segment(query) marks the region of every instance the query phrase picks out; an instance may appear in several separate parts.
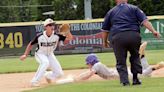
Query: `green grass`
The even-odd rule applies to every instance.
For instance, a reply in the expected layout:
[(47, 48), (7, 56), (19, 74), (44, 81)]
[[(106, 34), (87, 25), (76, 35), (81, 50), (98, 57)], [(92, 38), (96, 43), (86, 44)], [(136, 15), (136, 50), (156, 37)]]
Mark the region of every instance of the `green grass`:
[[(20, 62), (19, 57), (15, 58), (0, 58), (0, 73), (5, 73), (22, 72), (31, 72), (36, 71), (36, 70), (38, 66), (37, 62), (36, 62), (34, 57), (28, 57), (25, 61), (21, 61)], [(58, 55), (57, 58), (60, 62), (63, 69), (71, 69), (84, 68), (88, 67), (85, 64), (85, 58), (86, 54), (78, 54), (76, 55)], [(155, 64), (163, 60), (164, 60), (163, 54), (164, 52), (164, 50), (149, 50), (146, 52), (146, 56), (150, 64)], [(105, 65), (110, 66), (114, 67), (115, 65), (115, 58), (113, 53), (111, 52), (109, 53), (97, 53), (98, 56), (102, 63), (107, 64)]]
[(34, 58), (29, 58), (25, 61), (20, 61), (19, 58), (9, 58), (7, 59), (0, 59), (0, 73), (10, 73), (25, 72), (29, 72), (36, 71), (36, 70), (38, 66), (38, 65), (35, 61), (34, 63)]
[(142, 81), (143, 84), (139, 86), (134, 86), (124, 87), (120, 85), (118, 80), (112, 80), (102, 81), (90, 82), (76, 83), (60, 85), (53, 85), (43, 88), (33, 90), (29, 91), (24, 91), (27, 92), (163, 92), (164, 90), (164, 86), (163, 88), (164, 82), (164, 78), (144, 78)]

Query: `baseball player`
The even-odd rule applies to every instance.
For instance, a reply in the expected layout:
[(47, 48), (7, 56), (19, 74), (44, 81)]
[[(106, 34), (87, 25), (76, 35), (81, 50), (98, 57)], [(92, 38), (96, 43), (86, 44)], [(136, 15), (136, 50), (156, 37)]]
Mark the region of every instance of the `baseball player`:
[[(20, 60), (22, 60), (23, 61), (27, 56), (32, 48), (33, 45), (36, 44), (37, 44), (37, 46), (35, 54), (35, 58), (39, 65), (38, 69), (33, 78), (31, 81), (31, 86), (39, 86), (39, 82), (41, 78), (45, 75), (45, 77), (48, 83), (49, 83), (54, 79), (63, 76), (64, 73), (63, 72), (61, 66), (59, 62), (54, 55), (53, 51), (55, 50), (57, 46), (59, 41), (64, 41), (66, 38), (67, 37), (59, 34), (56, 34), (55, 22), (51, 19), (49, 18), (45, 20), (43, 24), (44, 26), (45, 31), (44, 32), (37, 35), (36, 36), (28, 45), (23, 55), (21, 57), (20, 55)], [(46, 72), (47, 68), (48, 68), (50, 67), (52, 71), (48, 72)]]
[[(76, 76), (72, 78), (70, 77), (66, 79), (62, 79), (55, 82), (58, 84), (62, 84), (72, 82), (83, 80), (89, 79), (89, 78), (95, 74), (96, 74), (104, 79), (109, 79), (118, 78), (119, 76), (118, 72), (115, 69), (109, 68), (105, 65), (101, 63), (96, 55), (97, 54), (89, 54), (86, 58), (86, 63), (88, 66), (90, 70), (80, 74), (81, 75)], [(163, 67), (164, 67), (164, 62), (160, 62), (160, 63), (154, 66), (150, 66), (147, 61), (145, 57), (145, 49), (147, 45), (147, 42), (144, 42), (140, 47), (141, 64), (143, 68), (142, 72), (143, 72), (142, 76), (144, 77), (148, 77), (151, 76), (152, 71), (159, 69)], [(132, 75), (129, 70), (130, 77), (132, 77)]]

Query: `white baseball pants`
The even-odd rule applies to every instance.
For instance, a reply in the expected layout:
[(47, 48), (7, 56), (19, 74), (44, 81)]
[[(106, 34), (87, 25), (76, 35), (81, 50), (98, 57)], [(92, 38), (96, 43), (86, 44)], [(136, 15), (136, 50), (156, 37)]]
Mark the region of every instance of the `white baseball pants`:
[(40, 80), (44, 75), (48, 67), (51, 67), (49, 68), (53, 71), (51, 72), (47, 72), (45, 76), (46, 77), (49, 79), (51, 79), (51, 80), (56, 78), (59, 77), (63, 76), (64, 74), (63, 72), (60, 64), (56, 58), (53, 53), (52, 53), (48, 55), (37, 53), (35, 53), (35, 57), (37, 61), (39, 64), (39, 66), (36, 73), (35, 74), (32, 80), (30, 81), (33, 82), (39, 82)]

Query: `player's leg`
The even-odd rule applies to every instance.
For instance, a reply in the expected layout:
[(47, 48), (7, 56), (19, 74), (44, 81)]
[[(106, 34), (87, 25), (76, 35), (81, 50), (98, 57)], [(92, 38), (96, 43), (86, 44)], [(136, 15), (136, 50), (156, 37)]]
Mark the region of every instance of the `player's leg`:
[(46, 78), (52, 80), (56, 78), (61, 77), (64, 75), (62, 68), (59, 62), (56, 58), (53, 53), (52, 54), (48, 56), (49, 61), (50, 65), (50, 69), (51, 67), (52, 71), (46, 73), (45, 76)]
[(35, 57), (36, 59), (39, 64), (38, 70), (37, 71), (34, 76), (32, 80), (31, 79), (32, 86), (36, 86), (34, 85), (37, 84), (44, 75), (45, 72), (49, 65), (49, 63), (48, 59), (45, 55), (41, 54), (37, 54), (36, 52)]
[(147, 42), (143, 42), (140, 46), (139, 53), (140, 55), (141, 63), (143, 70), (147, 69), (149, 66), (149, 65), (146, 58), (145, 57), (145, 51), (147, 44)]
[(143, 54), (140, 60), (141, 60), (141, 63), (143, 70), (148, 68), (150, 65), (149, 65), (147, 60)]
[(147, 42), (145, 42), (147, 41), (143, 42), (140, 46), (139, 52), (140, 56), (141, 59), (142, 55), (145, 55), (145, 50), (147, 46)]
[(139, 52), (141, 61), (142, 68), (145, 69), (149, 67), (149, 65), (146, 58), (145, 57), (145, 51), (147, 44), (147, 42), (143, 42), (140, 46)]
[(162, 62), (159, 63), (154, 66), (150, 66), (148, 63), (147, 59), (145, 57), (145, 51), (147, 44), (147, 42), (143, 42), (141, 46), (140, 45), (140, 49), (139, 53), (140, 51), (141, 64), (143, 68), (143, 74), (141, 74), (145, 77), (147, 77), (151, 76), (151, 73), (155, 70), (157, 70), (164, 67), (164, 63)]
[(147, 44), (147, 42), (143, 42), (140, 46), (139, 52), (141, 61), (142, 68), (145, 69), (149, 67), (149, 65), (146, 58), (145, 57), (145, 51)]
[(141, 64), (143, 69), (142, 70), (142, 74), (144, 77), (148, 77), (151, 76), (152, 71), (153, 69), (152, 68), (148, 63), (147, 59), (145, 57), (145, 51), (147, 44), (147, 42), (143, 42), (140, 46), (139, 52), (140, 54)]
[[(164, 62), (161, 62), (153, 66), (148, 66), (150, 65), (145, 66), (146, 64), (141, 64), (144, 65), (143, 67), (145, 67), (143, 70), (143, 74), (141, 74), (145, 77), (150, 77), (152, 72), (159, 69), (164, 68)], [(147, 62), (148, 65), (148, 62), (147, 61), (143, 61), (143, 62)], [(142, 63), (142, 59), (141, 62)]]
[(147, 58), (146, 60), (145, 55), (142, 55), (141, 58), (141, 64), (143, 69), (142, 70), (142, 75), (146, 77), (152, 76), (151, 75), (153, 69), (152, 68), (148, 63)]

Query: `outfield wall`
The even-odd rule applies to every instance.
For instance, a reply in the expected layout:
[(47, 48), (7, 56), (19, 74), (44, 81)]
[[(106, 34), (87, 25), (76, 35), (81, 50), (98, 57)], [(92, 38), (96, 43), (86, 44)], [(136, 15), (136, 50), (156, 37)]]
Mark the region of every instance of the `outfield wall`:
[[(69, 23), (71, 27), (71, 33), (74, 35), (73, 40), (65, 42), (65, 46), (61, 46), (57, 48), (57, 49), (54, 53), (58, 54), (62, 54), (81, 53), (98, 52), (102, 52), (107, 50), (111, 50), (111, 48), (107, 49), (104, 50), (102, 46), (102, 35), (100, 30), (102, 26), (103, 20), (104, 19), (95, 19), (91, 20), (78, 20), (60, 21), (56, 21), (57, 25), (58, 26), (63, 23)], [(32, 22), (12, 23), (1, 23), (0, 26), (0, 56), (13, 55), (19, 55), (23, 53), (27, 45), (32, 38), (38, 33), (43, 31), (43, 28), (42, 21), (38, 21), (40, 22)], [(158, 40), (155, 38), (153, 36), (147, 29), (143, 28), (141, 28), (141, 33), (143, 40), (143, 41), (147, 41), (149, 42), (148, 47), (150, 49), (164, 49), (164, 16), (150, 16), (149, 19), (152, 23), (156, 30), (161, 33), (163, 37), (159, 40)], [(33, 54), (35, 50), (33, 49), (31, 53), (32, 54)]]

